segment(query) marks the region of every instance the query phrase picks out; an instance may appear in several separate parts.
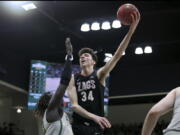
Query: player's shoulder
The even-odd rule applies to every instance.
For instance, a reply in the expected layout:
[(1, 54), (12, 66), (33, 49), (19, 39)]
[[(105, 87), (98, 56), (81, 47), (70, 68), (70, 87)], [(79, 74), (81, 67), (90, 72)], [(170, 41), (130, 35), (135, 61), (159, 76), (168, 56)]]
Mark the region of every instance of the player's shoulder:
[(167, 95), (171, 95), (178, 96), (180, 95), (180, 87), (177, 87), (175, 88), (170, 91), (169, 91)]
[(171, 91), (173, 91), (177, 94), (175, 95), (180, 95), (180, 87), (176, 87), (176, 88)]

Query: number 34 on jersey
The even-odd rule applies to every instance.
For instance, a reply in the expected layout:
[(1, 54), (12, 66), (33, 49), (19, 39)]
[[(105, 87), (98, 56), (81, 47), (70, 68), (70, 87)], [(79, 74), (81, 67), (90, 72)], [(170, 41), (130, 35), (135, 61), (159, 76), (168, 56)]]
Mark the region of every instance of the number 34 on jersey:
[(87, 81), (78, 82), (77, 84), (78, 86), (78, 93), (79, 91), (81, 96), (82, 96), (81, 100), (84, 102), (89, 101), (94, 101), (93, 90), (94, 89), (96, 88), (95, 81), (93, 80), (89, 80)]
[(87, 92), (83, 91), (81, 93), (82, 98), (80, 99), (84, 102), (88, 101), (86, 100), (90, 101), (94, 101), (93, 92), (94, 91), (88, 91), (90, 92), (86, 91)]

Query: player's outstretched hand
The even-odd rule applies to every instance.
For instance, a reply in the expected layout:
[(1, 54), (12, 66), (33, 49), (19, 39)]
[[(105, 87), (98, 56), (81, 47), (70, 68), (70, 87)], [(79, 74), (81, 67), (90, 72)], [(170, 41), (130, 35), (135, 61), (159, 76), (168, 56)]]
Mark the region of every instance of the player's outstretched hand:
[(66, 38), (65, 44), (66, 48), (66, 51), (68, 55), (72, 55), (73, 51), (73, 48), (71, 43), (70, 38)]

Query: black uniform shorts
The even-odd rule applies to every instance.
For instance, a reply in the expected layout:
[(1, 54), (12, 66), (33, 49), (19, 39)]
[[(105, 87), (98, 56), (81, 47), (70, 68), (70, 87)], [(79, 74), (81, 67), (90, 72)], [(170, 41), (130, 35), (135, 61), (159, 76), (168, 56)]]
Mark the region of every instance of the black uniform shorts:
[(98, 127), (93, 126), (79, 125), (74, 125), (73, 123), (72, 127), (74, 135), (103, 135), (103, 131), (100, 127), (96, 126)]

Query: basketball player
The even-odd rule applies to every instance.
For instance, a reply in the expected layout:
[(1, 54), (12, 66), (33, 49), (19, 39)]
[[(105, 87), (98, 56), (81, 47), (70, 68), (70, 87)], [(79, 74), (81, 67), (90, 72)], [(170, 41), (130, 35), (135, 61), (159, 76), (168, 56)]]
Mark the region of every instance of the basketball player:
[(140, 18), (140, 14), (135, 12), (131, 15), (133, 21), (130, 27), (128, 32), (119, 46), (111, 60), (98, 70), (97, 71), (93, 68), (97, 62), (97, 57), (93, 50), (89, 48), (84, 48), (79, 51), (79, 61), (81, 69), (81, 72), (72, 76), (69, 86), (67, 90), (68, 90), (69, 97), (71, 101), (73, 110), (74, 110), (73, 117), (73, 131), (75, 135), (101, 135), (104, 128), (110, 128), (111, 126), (110, 122), (104, 117), (104, 110), (103, 106), (104, 106), (103, 102), (104, 98), (103, 99), (104, 94), (105, 82), (106, 78), (115, 66), (122, 56), (122, 54), (125, 50), (126, 49), (135, 30), (139, 22)]
[(66, 61), (64, 67), (64, 69), (61, 76), (61, 79), (59, 87), (57, 89), (53, 95), (51, 92), (47, 92), (42, 95), (37, 105), (35, 110), (35, 114), (42, 118), (43, 118), (43, 126), (45, 131), (45, 135), (73, 135), (72, 128), (70, 124), (69, 119), (66, 113), (64, 112), (63, 111), (63, 97), (66, 89), (68, 85), (71, 78), (72, 69), (71, 64), (72, 58), (73, 60), (72, 50), (72, 46), (68, 37), (66, 40), (66, 52), (67, 50)]
[(151, 108), (146, 117), (143, 126), (142, 131), (142, 135), (151, 135), (154, 128), (155, 127), (158, 120), (161, 116), (167, 113), (172, 110), (174, 111), (173, 116), (171, 121), (167, 128), (163, 131), (164, 135), (180, 135), (180, 87), (179, 87), (172, 90), (161, 100)]

